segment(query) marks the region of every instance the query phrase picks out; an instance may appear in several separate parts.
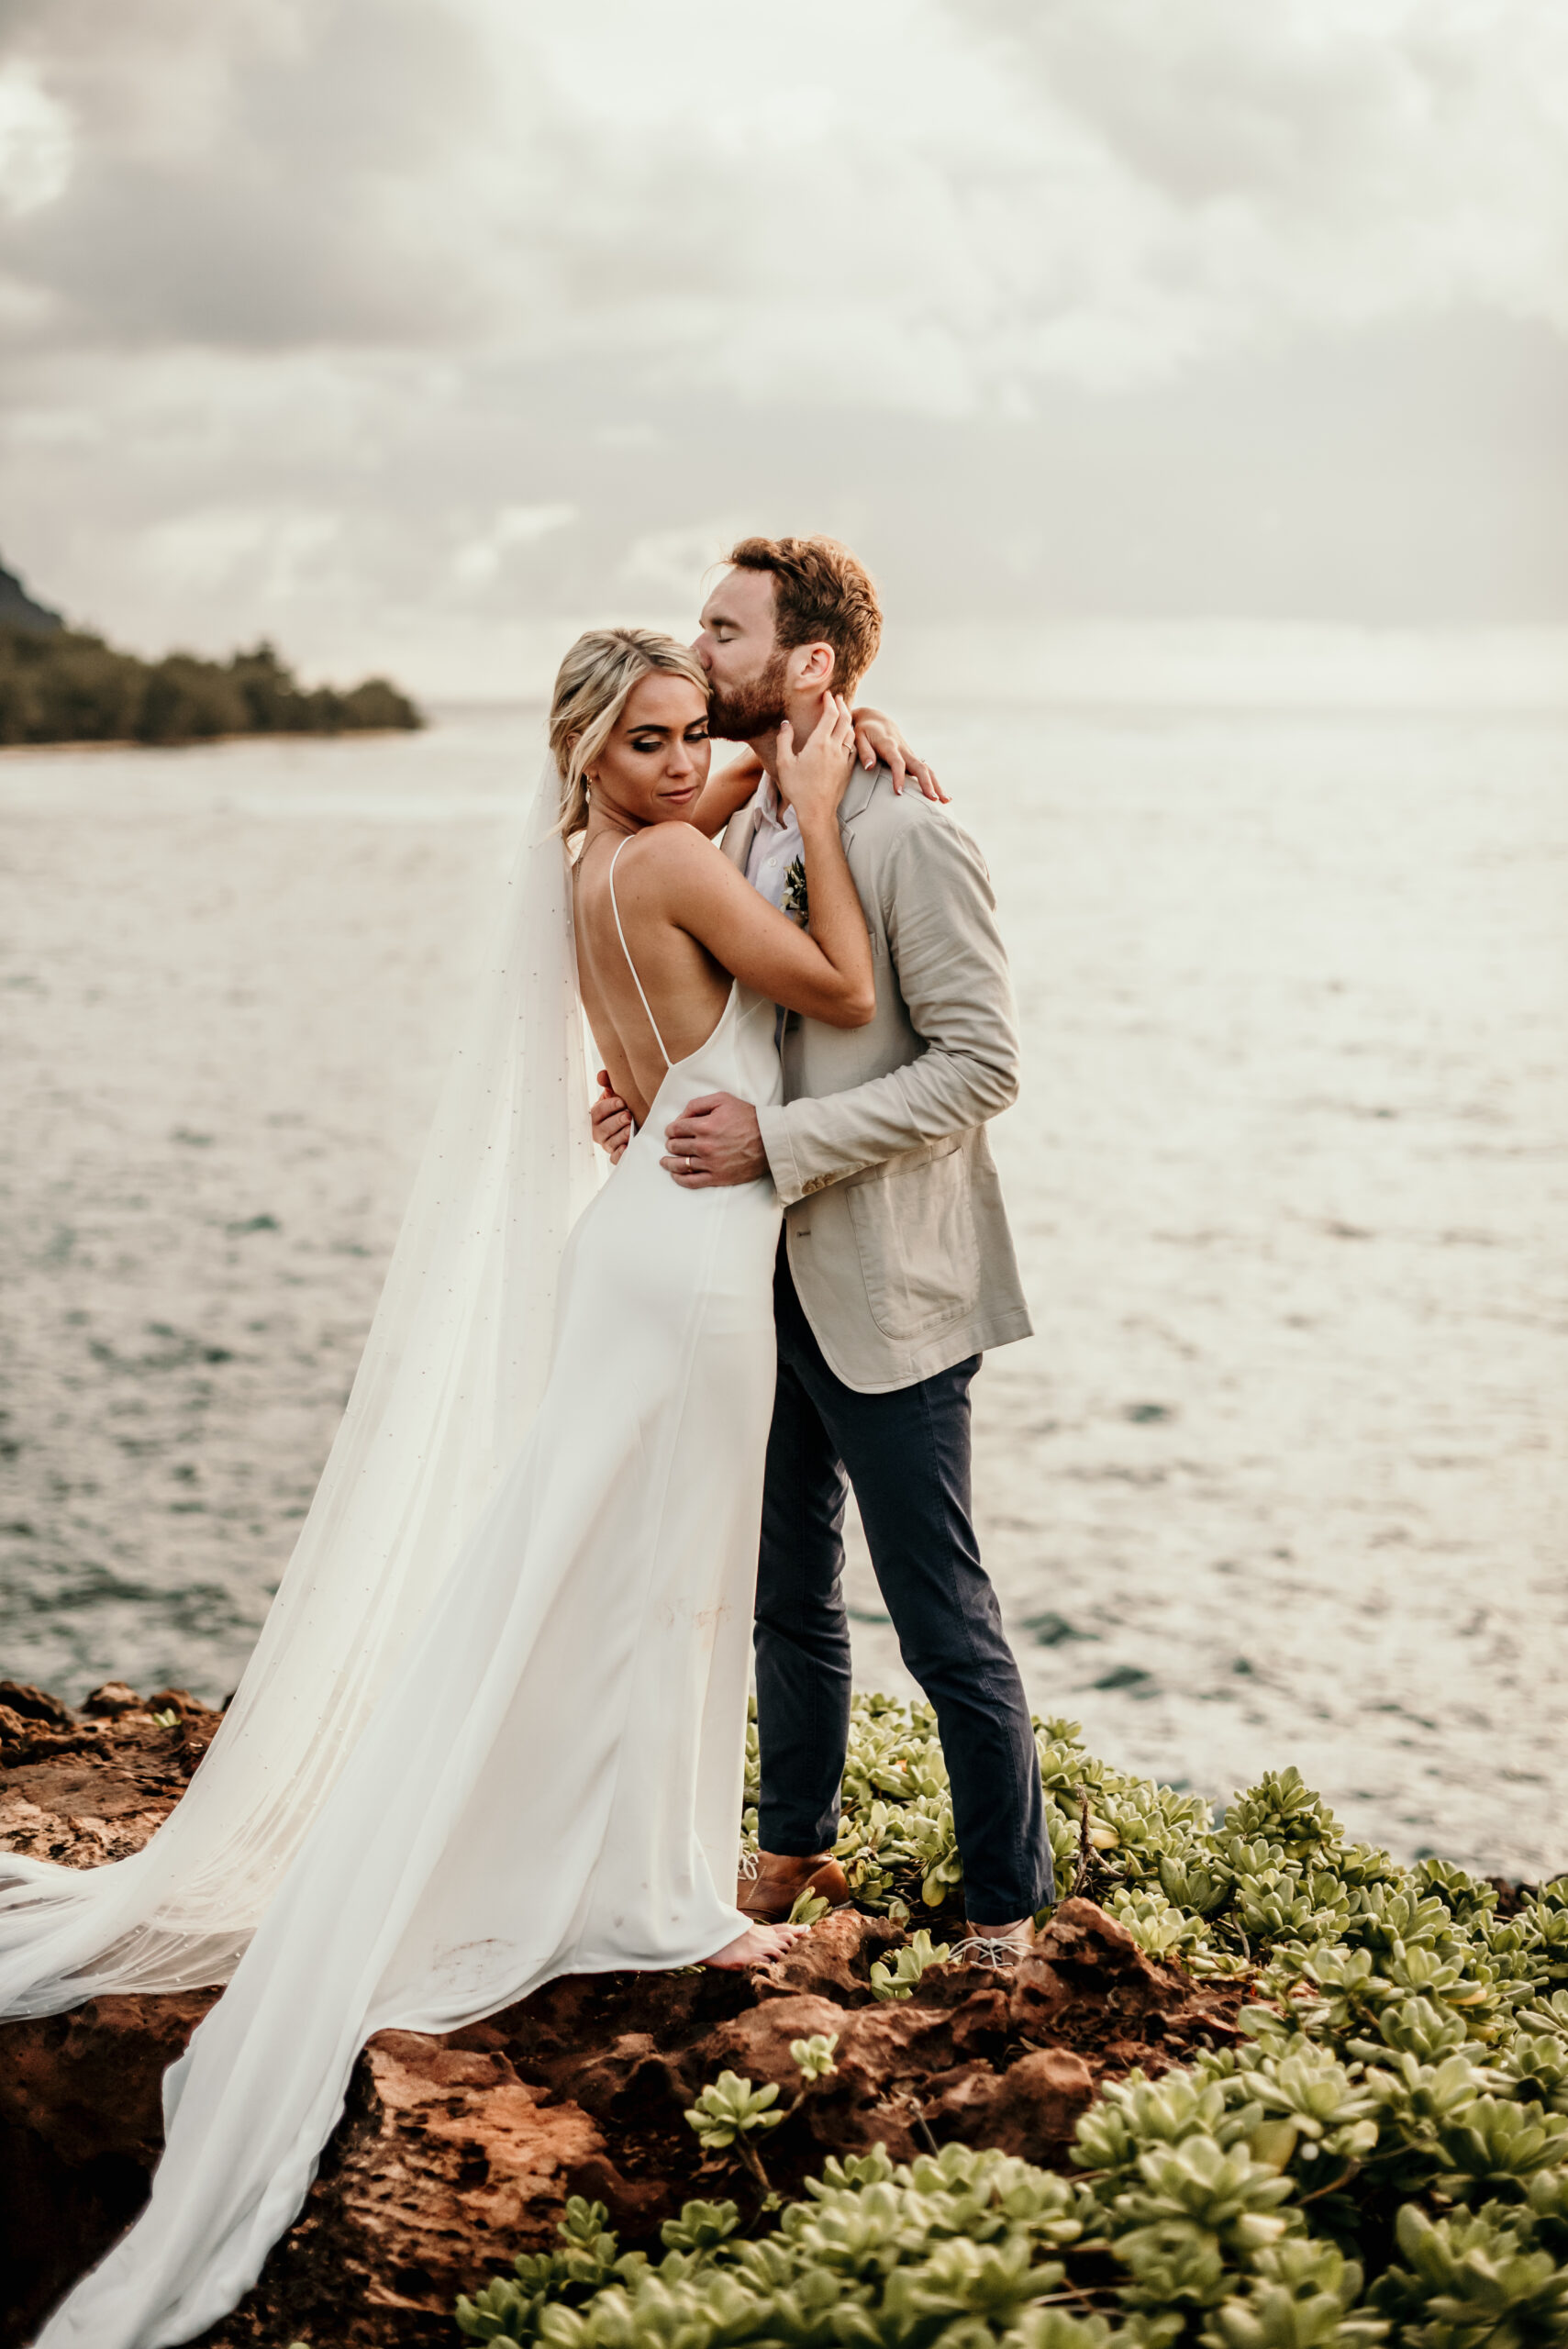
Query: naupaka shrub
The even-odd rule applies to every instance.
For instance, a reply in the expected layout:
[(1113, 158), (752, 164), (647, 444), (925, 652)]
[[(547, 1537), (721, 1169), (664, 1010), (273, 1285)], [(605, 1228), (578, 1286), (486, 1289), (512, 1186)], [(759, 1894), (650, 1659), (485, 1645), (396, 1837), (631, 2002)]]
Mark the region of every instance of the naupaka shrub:
[[(1381, 1851), (1352, 1843), (1293, 1769), (1268, 1776), (1215, 1820), (1202, 1801), (1121, 1774), (1084, 1753), (1075, 1724), (1050, 1720), (1036, 1728), (1059, 1876), (1101, 1902), (1145, 1948), (1203, 1973), (1250, 1976), (1240, 2043), (1161, 2075), (1112, 2083), (1079, 2123), (1067, 2175), (962, 2144), (898, 2166), (884, 2153), (827, 2163), (802, 2199), (744, 2224), (735, 2201), (693, 2201), (663, 2231), (663, 2257), (621, 2252), (600, 2204), (572, 2203), (557, 2252), (525, 2256), (457, 2310), (465, 2335), (569, 2349), (1368, 2349), (1384, 2340), (1418, 2349), (1540, 2349), (1568, 2340), (1568, 1879), (1500, 1907), (1496, 1888), (1440, 1861), (1401, 1868)], [(946, 1777), (930, 1710), (873, 1697), (857, 1699), (839, 1854), (863, 1905), (897, 1915), (950, 1906), (960, 1885)]]

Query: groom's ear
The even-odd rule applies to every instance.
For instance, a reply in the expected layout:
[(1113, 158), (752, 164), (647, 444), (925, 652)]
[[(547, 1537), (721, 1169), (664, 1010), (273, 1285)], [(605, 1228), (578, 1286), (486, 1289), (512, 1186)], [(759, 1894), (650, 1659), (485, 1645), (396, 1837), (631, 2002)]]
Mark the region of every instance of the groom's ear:
[(792, 647), (787, 660), (792, 687), (797, 690), (827, 690), (833, 682), (836, 658), (833, 647), (822, 640)]

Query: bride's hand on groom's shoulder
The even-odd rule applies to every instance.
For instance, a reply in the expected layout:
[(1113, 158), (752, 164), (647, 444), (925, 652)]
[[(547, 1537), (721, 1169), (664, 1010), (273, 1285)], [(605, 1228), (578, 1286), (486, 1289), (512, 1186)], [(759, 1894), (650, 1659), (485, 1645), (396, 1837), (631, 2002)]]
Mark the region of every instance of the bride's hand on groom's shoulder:
[(895, 794), (901, 794), (907, 780), (913, 780), (926, 797), (940, 804), (949, 804), (951, 796), (941, 785), (933, 768), (915, 753), (890, 718), (868, 705), (853, 710), (856, 751), (862, 765), (869, 770), (880, 763), (888, 767)]
[(591, 1109), (591, 1128), (595, 1143), (607, 1152), (613, 1164), (617, 1163), (634, 1132), (634, 1121), (626, 1102), (615, 1093), (607, 1071), (602, 1068), (597, 1074), (601, 1091)]

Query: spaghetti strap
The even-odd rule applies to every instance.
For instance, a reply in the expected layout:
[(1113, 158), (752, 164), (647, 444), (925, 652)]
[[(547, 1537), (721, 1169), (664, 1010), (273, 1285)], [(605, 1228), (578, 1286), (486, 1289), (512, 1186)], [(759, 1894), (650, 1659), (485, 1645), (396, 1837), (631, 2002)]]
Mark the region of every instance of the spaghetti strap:
[(615, 864), (627, 841), (623, 839), (613, 852), (608, 874), (609, 893), (617, 933), (627, 963), (667, 1070), (673, 1065), (626, 941), (616, 896), (614, 878)]

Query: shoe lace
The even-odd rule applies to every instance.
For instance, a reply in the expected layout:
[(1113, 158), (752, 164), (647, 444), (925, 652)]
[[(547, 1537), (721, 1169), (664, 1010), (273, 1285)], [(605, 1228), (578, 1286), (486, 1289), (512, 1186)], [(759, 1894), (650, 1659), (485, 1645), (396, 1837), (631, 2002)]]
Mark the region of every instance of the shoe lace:
[(996, 1969), (1016, 1964), (1027, 1953), (1010, 1940), (973, 1934), (951, 1950), (949, 1964), (968, 1963), (985, 1965)]
[(739, 1862), (739, 1875), (742, 1881), (754, 1881), (759, 1874), (760, 1862), (757, 1850), (752, 1847), (742, 1847)]

